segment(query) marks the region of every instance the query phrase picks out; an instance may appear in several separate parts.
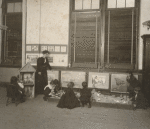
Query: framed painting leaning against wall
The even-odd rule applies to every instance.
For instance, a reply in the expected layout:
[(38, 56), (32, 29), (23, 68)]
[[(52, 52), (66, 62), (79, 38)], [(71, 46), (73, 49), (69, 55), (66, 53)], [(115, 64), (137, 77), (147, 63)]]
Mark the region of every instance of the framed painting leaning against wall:
[[(112, 74), (111, 77), (111, 92), (126, 93), (127, 93), (127, 88), (129, 84), (128, 83), (126, 80), (128, 74)], [(138, 79), (138, 75), (134, 75), (137, 79)]]
[(103, 73), (89, 72), (88, 87), (91, 88), (108, 89), (109, 89), (109, 73)]

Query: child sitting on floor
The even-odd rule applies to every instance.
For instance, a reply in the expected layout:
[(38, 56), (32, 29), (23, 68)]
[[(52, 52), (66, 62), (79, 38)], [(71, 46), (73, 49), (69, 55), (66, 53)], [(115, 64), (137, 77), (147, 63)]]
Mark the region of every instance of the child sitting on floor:
[(80, 107), (80, 103), (76, 96), (75, 95), (74, 91), (73, 90), (74, 83), (73, 82), (69, 82), (67, 85), (68, 88), (67, 88), (65, 92), (60, 99), (58, 104), (57, 107), (61, 108), (65, 108), (72, 109), (76, 107)]
[(149, 105), (147, 100), (144, 96), (144, 95), (141, 91), (140, 87), (137, 87), (134, 89), (135, 95), (133, 99), (133, 109), (135, 110), (139, 108), (145, 109), (148, 108)]
[[(15, 94), (16, 94), (17, 100), (20, 102), (24, 102), (25, 100), (25, 95), (26, 97), (24, 87), (22, 83), (21, 84), (16, 76), (12, 76), (11, 79), (10, 83), (15, 86), (17, 90)], [(14, 101), (13, 99), (12, 101)]]
[(50, 83), (50, 85), (49, 83), (46, 87), (45, 85), (44, 92), (44, 97), (43, 98), (45, 102), (48, 98), (49, 97), (55, 96), (55, 95), (60, 89), (59, 82), (56, 78), (54, 81), (53, 79)]
[(126, 79), (129, 84), (127, 88), (128, 93), (129, 91), (129, 96), (130, 100), (134, 100), (133, 99), (135, 95), (134, 89), (137, 87), (139, 87), (140, 89), (141, 85), (138, 79), (134, 76), (132, 72), (129, 72), (129, 74)]
[(55, 86), (54, 91), (55, 94), (57, 94), (60, 89), (61, 91), (61, 88), (58, 80), (56, 78), (54, 81)]
[(83, 89), (80, 90), (80, 96), (81, 94), (80, 99), (80, 101), (82, 105), (83, 108), (84, 106), (84, 105), (88, 104), (88, 107), (91, 108), (91, 92), (87, 87), (87, 82), (84, 82), (82, 83)]

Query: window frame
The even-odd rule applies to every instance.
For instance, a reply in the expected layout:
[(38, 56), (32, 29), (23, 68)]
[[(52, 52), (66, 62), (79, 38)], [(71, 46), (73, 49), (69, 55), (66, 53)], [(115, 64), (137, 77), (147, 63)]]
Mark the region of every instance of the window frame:
[[(71, 2), (72, 4), (70, 4), (70, 6), (72, 9), (73, 12), (87, 12), (87, 11), (99, 11), (101, 6), (101, 1), (103, 1), (103, 0), (99, 0), (99, 9), (78, 9), (78, 10), (75, 10), (75, 0), (71, 0)], [(83, 0), (82, 0), (82, 4), (83, 4)], [(92, 1), (92, 0), (91, 1)], [(83, 6), (83, 5), (82, 5)]]
[[(21, 60), (18, 61), (22, 62), (22, 53), (21, 56), (16, 56), (15, 58), (13, 57), (9, 57), (12, 58), (11, 63), (7, 64), (9, 63), (5, 64), (5, 61), (8, 57), (8, 51), (9, 53), (8, 48), (8, 35), (9, 27), (7, 31), (3, 31), (3, 38), (2, 36), (3, 43), (0, 47), (1, 47), (1, 55), (0, 59), (1, 57), (0, 67), (15, 67), (13, 68), (20, 67), (22, 64), (21, 63), (15, 64), (14, 63), (13, 61), (15, 61), (13, 60), (21, 57)], [(22, 8), (21, 6), (21, 12), (14, 12), (16, 11), (12, 12), (7, 12), (7, 9), (4, 11), (6, 11), (3, 15), (2, 18), (3, 16), (3, 23), (6, 24), (6, 17), (9, 15), (16, 15), (14, 14), (19, 15), (21, 15), (21, 16), (22, 17)], [(15, 0), (11, 1), (9, 0), (5, 3), (3, 4), (6, 4), (6, 8), (9, 2), (10, 3), (15, 3), (13, 4), (17, 3), (21, 3), (22, 6), (22, 2), (21, 0)], [(22, 40), (20, 39), (18, 39), (16, 40), (21, 42), (21, 46), (22, 44)], [(19, 52), (18, 50), (19, 46), (17, 44), (17, 52)], [(22, 19), (23, 18), (21, 18), (21, 23), (22, 23)], [(20, 36), (21, 38), (23, 37), (21, 36)], [(21, 30), (22, 28), (21, 26)], [(21, 25), (22, 26), (22, 24)]]
[(136, 6), (136, 0), (134, 0), (134, 7), (126, 7), (126, 0), (125, 1), (125, 7), (117, 7), (117, 0), (116, 1), (116, 7), (114, 8), (108, 8), (108, 1), (110, 0), (107, 0), (107, 9), (126, 9), (135, 8)]
[[(95, 68), (105, 70), (123, 69), (122, 70), (130, 69), (134, 70), (133, 69), (137, 70), (138, 68), (138, 40), (139, 26), (138, 28), (139, 20), (139, 16), (140, 0), (135, 0), (135, 5), (134, 7), (118, 8), (107, 8), (107, 0), (101, 0), (100, 3), (100, 8), (101, 9), (97, 10), (101, 12), (101, 20), (100, 24), (101, 24), (100, 32), (100, 36), (98, 40), (100, 40), (99, 45), (98, 44), (99, 50), (98, 55), (97, 66), (93, 67), (90, 67), (92, 66), (87, 64), (82, 67), (82, 68), (86, 67), (91, 68)], [(135, 63), (133, 64), (105, 64), (105, 58), (104, 60), (105, 54), (104, 56), (105, 52), (105, 21), (106, 11), (110, 11), (113, 10), (133, 10), (135, 11), (136, 19), (136, 28), (135, 37), (136, 35), (135, 44), (136, 44), (135, 49), (136, 53), (135, 58)], [(71, 0), (70, 4), (70, 8), (69, 29), (69, 55), (68, 61), (70, 65), (71, 63), (71, 67), (75, 67), (77, 68), (82, 65), (80, 64), (72, 64), (71, 59), (71, 48), (70, 44), (71, 44), (70, 38), (71, 32), (71, 15), (72, 11), (75, 12), (81, 12), (92, 11), (90, 10), (75, 10), (74, 7), (76, 6), (72, 6), (72, 2), (74, 5), (74, 0)], [(96, 10), (91, 10), (94, 11), (98, 11)]]
[[(133, 60), (133, 56), (134, 50), (133, 45), (137, 45), (138, 44), (134, 43), (133, 39), (134, 40), (133, 34), (134, 36), (134, 27), (133, 29), (134, 25), (134, 19), (135, 21), (134, 16), (135, 9), (133, 8), (134, 9), (130, 9), (131, 13), (132, 11), (132, 26), (131, 30), (132, 28), (131, 42), (131, 52), (130, 50), (131, 54), (131, 62), (130, 63), (132, 64), (127, 63), (126, 65), (126, 63), (122, 63), (116, 64), (110, 63), (109, 58), (109, 52), (110, 46), (109, 48), (110, 36), (109, 38), (110, 32), (110, 26), (109, 25), (110, 23), (108, 23), (108, 41), (107, 56), (107, 63), (105, 64), (107, 64), (106, 68), (109, 64), (110, 65), (109, 68), (126, 68), (133, 69), (134, 67)], [(110, 12), (113, 11), (117, 11), (115, 10), (110, 10), (112, 11), (108, 10), (109, 15), (108, 18), (108, 22), (109, 22), (110, 16)], [(122, 10), (126, 10), (126, 9), (124, 9)], [(128, 9), (127, 10), (128, 11), (130, 10)], [(135, 51), (137, 51), (136, 49)]]
[[(98, 67), (100, 64), (101, 60), (98, 58), (100, 58), (101, 50), (101, 44), (96, 44), (95, 53), (95, 57), (96, 59), (94, 64), (94, 62), (92, 63), (82, 63), (72, 62), (71, 59), (72, 61), (71, 57), (72, 59), (71, 50), (71, 25), (72, 13), (75, 13), (82, 12), (80, 13), (85, 12), (95, 12), (99, 11), (101, 14), (101, 10), (100, 8), (98, 9), (87, 9), (79, 10), (75, 10), (75, 0), (71, 0), (70, 5), (69, 25), (69, 54), (68, 54), (69, 56), (68, 61), (70, 65), (71, 63), (71, 67), (76, 68), (82, 68), (80, 67), (85, 68), (98, 68)], [(99, 38), (96, 39), (96, 42), (98, 39), (100, 43), (101, 39), (101, 27), (100, 30), (100, 34)], [(100, 3), (99, 8), (101, 5), (103, 0), (100, 0), (99, 5)], [(99, 51), (96, 50), (99, 49)], [(101, 21), (100, 22), (101, 24)]]
[[(114, 11), (112, 10), (116, 11), (119, 10), (117, 11), (124, 10), (131, 10), (136, 16), (136, 20), (135, 18), (136, 22), (136, 29), (135, 27), (136, 31), (135, 36), (136, 37), (135, 41), (136, 39), (135, 43), (136, 47), (135, 48), (136, 50), (135, 63), (132, 63), (132, 61), (131, 62), (131, 64), (127, 64), (123, 63), (117, 64), (108, 63), (108, 62), (104, 65), (104, 69), (130, 69), (134, 70), (133, 69), (137, 70), (138, 68), (138, 34), (139, 30), (138, 26), (139, 22), (139, 14), (140, 0), (135, 0), (135, 5), (134, 7), (118, 8), (108, 8), (108, 2), (106, 5), (106, 11)], [(133, 58), (133, 52), (131, 52), (132, 54), (132, 58)], [(133, 60), (133, 59), (130, 59), (132, 60)], [(107, 55), (108, 57), (108, 54)]]

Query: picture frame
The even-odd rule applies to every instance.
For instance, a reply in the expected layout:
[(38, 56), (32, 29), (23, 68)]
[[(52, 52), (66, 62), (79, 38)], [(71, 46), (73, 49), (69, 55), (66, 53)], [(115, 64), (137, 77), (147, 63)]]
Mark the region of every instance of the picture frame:
[(60, 52), (60, 46), (55, 46), (55, 52)]
[(75, 71), (61, 71), (61, 83), (62, 87), (67, 87), (67, 85), (69, 82), (73, 82), (74, 83), (74, 87), (72, 88), (82, 88), (82, 82), (86, 81), (86, 73), (85, 72)]
[(32, 48), (31, 46), (32, 51), (34, 51), (38, 52), (39, 50), (38, 45), (32, 45)]
[(24, 85), (34, 85), (34, 74), (32, 73), (24, 73), (23, 76), (22, 80)]
[[(127, 93), (127, 88), (129, 84), (126, 80), (126, 79), (128, 75), (129, 74), (111, 74), (111, 92), (123, 93)], [(137, 79), (138, 79), (138, 75), (134, 75)]]
[(48, 85), (52, 80), (56, 79), (59, 80), (59, 71), (57, 71), (47, 70), (48, 81)]
[(55, 51), (54, 46), (48, 46), (48, 51), (50, 52), (54, 52)]
[(26, 51), (31, 51), (31, 45), (27, 45), (26, 47)]
[(88, 81), (88, 87), (91, 88), (104, 89), (108, 90), (106, 89), (109, 89), (109, 73), (101, 73), (93, 72), (89, 72)]
[(51, 66), (55, 66), (62, 67), (60, 66), (67, 67), (68, 65), (68, 55), (66, 54), (50, 54), (50, 56), (48, 58), (49, 62)]
[(44, 45), (42, 46), (41, 47), (41, 52), (47, 50), (48, 50), (48, 46)]
[(61, 46), (61, 52), (65, 53), (66, 51), (67, 53), (67, 47), (65, 46)]
[(33, 91), (33, 87), (25, 87), (25, 93), (26, 97), (31, 98), (35, 97), (34, 96)]
[(33, 54), (29, 53), (31, 54), (26, 54), (26, 63), (30, 62), (31, 65), (36, 65), (37, 63), (37, 59), (39, 58), (39, 54)]

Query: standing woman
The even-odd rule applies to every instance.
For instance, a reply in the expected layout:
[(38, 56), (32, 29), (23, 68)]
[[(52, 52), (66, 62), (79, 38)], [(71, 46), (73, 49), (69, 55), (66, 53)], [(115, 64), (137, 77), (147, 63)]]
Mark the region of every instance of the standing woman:
[(47, 84), (48, 85), (47, 70), (47, 69), (51, 70), (51, 67), (48, 61), (48, 57), (50, 53), (48, 53), (50, 52), (46, 50), (41, 53), (43, 53), (43, 57), (39, 57), (37, 60), (37, 67), (35, 81), (35, 93), (38, 94), (43, 94), (44, 90), (44, 88)]

